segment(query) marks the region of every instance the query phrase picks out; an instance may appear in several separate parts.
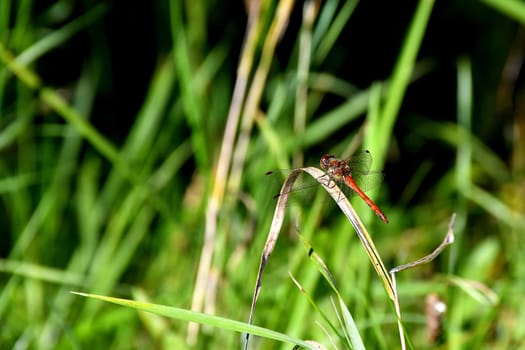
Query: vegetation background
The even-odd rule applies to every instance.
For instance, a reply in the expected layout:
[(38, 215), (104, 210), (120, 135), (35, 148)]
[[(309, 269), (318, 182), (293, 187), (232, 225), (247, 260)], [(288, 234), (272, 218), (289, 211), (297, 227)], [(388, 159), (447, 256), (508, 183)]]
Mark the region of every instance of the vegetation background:
[[(266, 170), (316, 164), (327, 151), (342, 157), (366, 148), (374, 155), (373, 169), (385, 169), (385, 181), (372, 195), (391, 221), (383, 224), (360, 200), (354, 202), (388, 268), (428, 255), (443, 238), (452, 212), (456, 212), (456, 242), (432, 263), (399, 274), (397, 284), (406, 331), (415, 349), (525, 349), (525, 259), (525, 90), (523, 65), (525, 50), (525, 3), (519, 0), (449, 1), (218, 1), (210, 0), (137, 2), (84, 0), (0, 1), (0, 346), (5, 349), (225, 349), (241, 347), (241, 333), (217, 328), (189, 326), (188, 321), (171, 319), (71, 294), (70, 290), (129, 298), (219, 315), (232, 320), (247, 321), (261, 252), (269, 228), (280, 183), (264, 177)], [(302, 339), (313, 339), (328, 348), (347, 348), (289, 277), (289, 272), (335, 325), (338, 317), (330, 302), (333, 293), (296, 235), (299, 230), (327, 265), (368, 349), (399, 348), (395, 313), (350, 225), (321, 192), (306, 199), (298, 195), (288, 209), (286, 226), (268, 263), (253, 323)], [(448, 305), (439, 334), (429, 338), (425, 301), (432, 294)], [(251, 346), (263, 349), (292, 349), (292, 345), (256, 337)]]

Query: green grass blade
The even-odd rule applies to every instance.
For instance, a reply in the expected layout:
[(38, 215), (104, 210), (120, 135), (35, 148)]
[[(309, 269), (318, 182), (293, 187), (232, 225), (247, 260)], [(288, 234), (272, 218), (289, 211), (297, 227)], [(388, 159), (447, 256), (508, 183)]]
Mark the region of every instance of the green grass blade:
[(149, 303), (140, 302), (126, 299), (117, 298), (85, 293), (71, 292), (75, 294), (86, 297), (132, 308), (137, 310), (149, 312), (158, 315), (190, 322), (194, 322), (206, 325), (225, 329), (237, 332), (248, 333), (258, 336), (292, 344), (298, 344), (307, 349), (316, 350), (314, 346), (306, 342), (281, 333), (242, 322), (212, 315), (202, 313), (194, 312), (184, 309)]
[(364, 148), (369, 148), (372, 144), (378, 155), (375, 160), (376, 164), (383, 164), (383, 160), (390, 142), (390, 136), (398, 113), (416, 63), (417, 56), (423, 39), (434, 4), (434, 0), (420, 0), (418, 6), (414, 15), (394, 69), (390, 83), (389, 90), (382, 113), (377, 125), (381, 127), (381, 131), (373, 134), (374, 138), (365, 141)]
[(523, 1), (515, 0), (481, 0), (486, 4), (499, 11), (504, 15), (514, 19), (518, 21), (523, 25), (525, 25), (525, 4)]

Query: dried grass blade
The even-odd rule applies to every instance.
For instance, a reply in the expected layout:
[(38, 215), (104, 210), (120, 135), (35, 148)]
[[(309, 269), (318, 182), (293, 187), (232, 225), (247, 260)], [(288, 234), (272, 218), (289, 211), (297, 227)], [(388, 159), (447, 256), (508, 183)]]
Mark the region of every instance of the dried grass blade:
[[(252, 324), (256, 302), (260, 293), (262, 282), (262, 273), (273, 250), (279, 234), (284, 218), (286, 210), (286, 207), (290, 193), (294, 183), (299, 175), (303, 171), (300, 167), (299, 169), (293, 170), (287, 177), (280, 191), (281, 195), (279, 195), (271, 225), (265, 245), (262, 253), (253, 296), (248, 323)], [(247, 349), (249, 337), (249, 334), (246, 334), (244, 349)]]

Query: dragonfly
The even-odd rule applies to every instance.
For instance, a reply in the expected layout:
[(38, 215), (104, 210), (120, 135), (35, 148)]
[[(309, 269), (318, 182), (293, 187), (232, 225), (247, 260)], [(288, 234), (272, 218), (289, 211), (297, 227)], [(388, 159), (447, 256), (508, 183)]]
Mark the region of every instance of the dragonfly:
[(366, 184), (366, 177), (371, 176), (379, 175), (380, 179), (383, 176), (381, 172), (368, 172), (371, 162), (371, 153), (367, 150), (357, 156), (349, 160), (341, 160), (330, 154), (323, 155), (320, 160), (320, 166), (332, 180), (338, 183), (343, 183), (364, 200), (367, 205), (375, 212), (378, 217), (386, 223), (389, 222), (386, 216), (376, 204), (364, 193), (364, 189), (361, 189), (356, 179), (361, 178), (364, 184)]
[[(364, 192), (373, 188), (382, 181), (384, 174), (380, 171), (369, 171), (372, 160), (371, 153), (367, 150), (358, 154), (348, 160), (341, 160), (330, 154), (323, 155), (320, 160), (320, 166), (327, 178), (323, 180), (326, 184), (327, 180), (329, 186), (335, 186), (335, 184), (340, 184), (350, 189), (351, 191), (350, 195), (356, 194), (361, 197), (380, 219), (387, 223), (389, 222), (386, 216), (381, 210)], [(305, 187), (311, 187), (310, 184), (300, 188), (294, 188), (294, 192)], [(275, 171), (269, 171), (265, 175), (271, 175)], [(283, 193), (274, 196), (275, 199)]]

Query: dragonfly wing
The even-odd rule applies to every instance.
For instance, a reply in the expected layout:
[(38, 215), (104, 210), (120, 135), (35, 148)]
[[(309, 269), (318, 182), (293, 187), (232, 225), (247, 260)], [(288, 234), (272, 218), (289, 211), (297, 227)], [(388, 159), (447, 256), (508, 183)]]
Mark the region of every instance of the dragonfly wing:
[(380, 187), (384, 179), (385, 174), (381, 171), (371, 171), (364, 173), (356, 173), (353, 177), (356, 184), (362, 191), (366, 192)]
[(352, 177), (357, 185), (361, 190), (365, 192), (376, 188), (380, 186), (383, 181), (384, 177), (384, 173), (381, 171), (369, 171), (372, 163), (372, 157), (371, 153), (367, 149), (349, 159), (347, 162), (350, 168)]
[(349, 159), (347, 161), (348, 166), (350, 167), (353, 173), (363, 173), (368, 172), (371, 166), (372, 160), (372, 156), (370, 152), (371, 151), (366, 150), (364, 151), (359, 153), (353, 156)]

